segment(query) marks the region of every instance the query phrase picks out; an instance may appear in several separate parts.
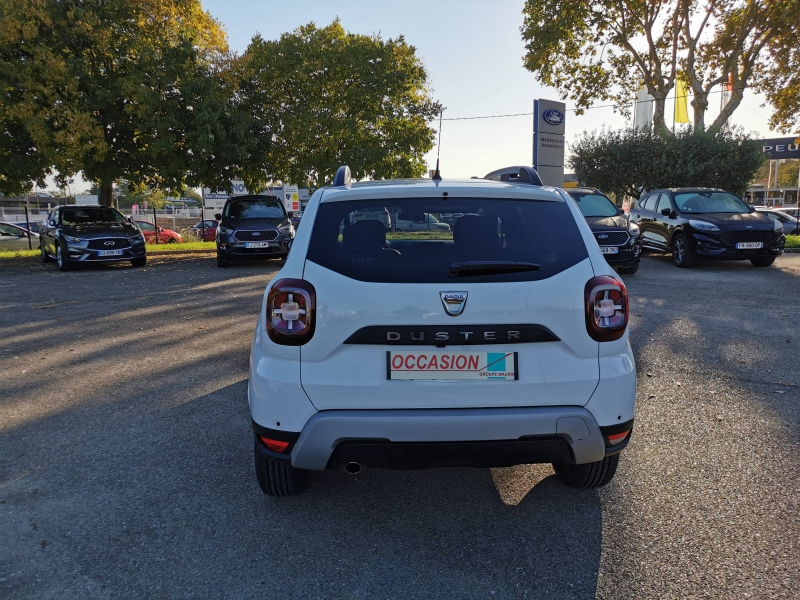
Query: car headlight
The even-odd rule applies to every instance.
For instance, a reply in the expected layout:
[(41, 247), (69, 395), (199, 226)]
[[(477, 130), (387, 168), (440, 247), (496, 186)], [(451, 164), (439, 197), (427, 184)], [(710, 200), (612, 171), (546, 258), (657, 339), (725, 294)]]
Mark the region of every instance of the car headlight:
[(719, 231), (719, 228), (715, 225), (711, 223), (692, 219), (693, 220), (689, 220), (689, 225), (694, 229), (701, 231)]
[(64, 238), (67, 242), (74, 243), (82, 242), (83, 240), (84, 239), (76, 237), (70, 236), (66, 236), (65, 234)]
[(640, 230), (637, 224), (633, 223), (629, 223), (628, 226), (628, 233), (632, 238), (636, 238), (640, 235)]
[(776, 231), (783, 232), (783, 224), (779, 221), (775, 220), (774, 222), (773, 220), (774, 226), (774, 228)]
[(134, 235), (129, 237), (129, 241), (131, 242), (144, 241), (144, 236), (142, 233), (138, 233)]
[(290, 223), (289, 225), (283, 226), (278, 228), (279, 233), (286, 235), (287, 234), (294, 234), (294, 229), (293, 227)]
[(217, 230), (219, 234), (228, 235), (233, 235), (235, 230), (233, 229), (222, 226), (218, 226)]

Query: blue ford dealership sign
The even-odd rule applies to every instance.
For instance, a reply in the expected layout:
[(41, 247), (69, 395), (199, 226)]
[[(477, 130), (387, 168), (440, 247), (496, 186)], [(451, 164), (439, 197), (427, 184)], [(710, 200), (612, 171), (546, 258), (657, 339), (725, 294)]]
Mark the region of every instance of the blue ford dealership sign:
[(542, 118), (548, 123), (552, 125), (561, 125), (564, 121), (564, 114), (559, 111), (554, 109), (544, 111)]

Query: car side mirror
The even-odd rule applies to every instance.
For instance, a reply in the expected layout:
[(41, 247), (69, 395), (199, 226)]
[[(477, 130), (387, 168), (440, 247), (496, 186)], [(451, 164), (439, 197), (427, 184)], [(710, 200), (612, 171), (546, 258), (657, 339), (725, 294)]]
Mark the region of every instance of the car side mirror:
[(214, 216), (217, 221), (221, 221), (222, 219), (222, 215), (219, 213), (218, 213), (214, 215)]
[(671, 216), (672, 212), (673, 211), (669, 208), (665, 208), (661, 210), (660, 213), (665, 216)]
[(132, 217), (128, 217), (127, 220), (129, 223), (133, 223), (133, 219)]
[(165, 230), (161, 227), (158, 227), (158, 232), (160, 233), (164, 231)]
[(56, 225), (55, 221), (51, 219), (52, 220), (48, 220), (48, 224), (51, 226), (55, 226)]

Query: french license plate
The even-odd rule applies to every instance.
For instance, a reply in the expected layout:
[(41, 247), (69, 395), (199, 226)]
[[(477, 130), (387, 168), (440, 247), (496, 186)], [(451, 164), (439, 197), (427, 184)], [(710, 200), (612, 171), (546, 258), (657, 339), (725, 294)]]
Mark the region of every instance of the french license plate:
[(99, 250), (97, 255), (103, 257), (108, 256), (119, 256), (123, 255), (123, 251), (121, 250)]
[(600, 248), (602, 253), (605, 254), (616, 254), (619, 252), (619, 248), (614, 246), (601, 246)]
[(461, 352), (429, 351), (425, 352), (413, 351), (387, 351), (387, 378), (391, 380), (518, 380), (517, 352)]
[(270, 245), (269, 244), (268, 242), (246, 242), (245, 244), (245, 248), (266, 248)]
[(736, 244), (736, 249), (760, 249), (764, 246), (762, 242), (740, 242)]

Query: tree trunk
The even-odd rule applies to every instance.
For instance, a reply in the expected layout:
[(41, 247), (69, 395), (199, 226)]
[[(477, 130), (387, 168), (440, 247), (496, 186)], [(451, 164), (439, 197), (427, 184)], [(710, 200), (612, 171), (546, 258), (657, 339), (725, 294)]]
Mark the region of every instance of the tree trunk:
[(694, 98), (691, 103), (693, 111), (694, 131), (705, 131), (705, 114), (709, 104), (707, 94), (703, 93), (699, 93), (694, 89)]
[(99, 204), (102, 206), (113, 206), (113, 181), (109, 182), (102, 182), (100, 185), (100, 191)]
[(665, 97), (661, 97), (654, 95), (654, 106), (653, 125), (654, 131), (660, 138), (667, 138), (672, 136), (673, 134), (669, 127), (665, 124)]

